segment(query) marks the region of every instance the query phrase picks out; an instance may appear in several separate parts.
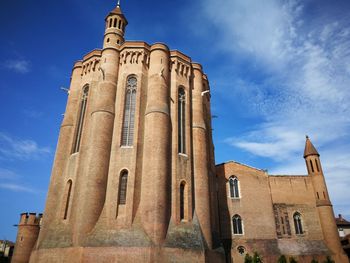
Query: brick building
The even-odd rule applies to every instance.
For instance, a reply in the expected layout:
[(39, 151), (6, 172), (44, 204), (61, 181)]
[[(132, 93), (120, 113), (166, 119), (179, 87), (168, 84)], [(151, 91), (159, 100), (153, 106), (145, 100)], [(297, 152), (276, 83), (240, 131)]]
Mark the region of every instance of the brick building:
[(214, 151), (211, 129), (210, 90), (208, 79), (201, 66), (183, 53), (170, 50), (165, 44), (157, 43), (152, 45), (139, 41), (125, 41), (124, 37), (127, 21), (118, 4), (105, 18), (105, 31), (102, 49), (93, 50), (74, 64), (66, 109), (60, 131), (43, 220), (33, 214), (22, 214), (13, 262), (70, 262), (232, 262), (242, 262), (244, 253), (258, 251), (264, 258), (274, 260), (281, 254), (300, 256), (300, 262), (309, 262), (312, 257), (323, 259), (329, 254), (339, 262), (345, 263), (340, 244), (318, 154), (308, 139), (305, 154), (309, 176), (269, 176), (266, 172), (233, 162), (215, 166)]

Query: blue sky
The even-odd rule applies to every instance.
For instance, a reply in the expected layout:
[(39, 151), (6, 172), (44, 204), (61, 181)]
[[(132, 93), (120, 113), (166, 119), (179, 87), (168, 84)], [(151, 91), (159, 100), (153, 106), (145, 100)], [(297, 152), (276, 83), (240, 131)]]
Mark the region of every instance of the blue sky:
[[(328, 187), (336, 214), (341, 213), (350, 219), (350, 98), (350, 2), (317, 0), (309, 1), (285, 0), (218, 0), (168, 1), (152, 0), (146, 1), (122, 0), (122, 8), (129, 22), (126, 35), (126, 40), (143, 40), (149, 43), (164, 42), (172, 49), (178, 49), (203, 65), (211, 83), (212, 105), (214, 138), (217, 163), (233, 160), (267, 170), (272, 174), (305, 174), (306, 170), (302, 156), (307, 133), (320, 153)], [(0, 120), (0, 205), (3, 209), (0, 218), (0, 238), (15, 240), (16, 230), (12, 225), (17, 223), (21, 212), (43, 212), (54, 153), (67, 97), (60, 87), (68, 87), (72, 64), (90, 50), (101, 47), (104, 28), (104, 16), (115, 6), (115, 1), (87, 0), (36, 1), (18, 0), (3, 0), (0, 5), (0, 109), (2, 113)]]

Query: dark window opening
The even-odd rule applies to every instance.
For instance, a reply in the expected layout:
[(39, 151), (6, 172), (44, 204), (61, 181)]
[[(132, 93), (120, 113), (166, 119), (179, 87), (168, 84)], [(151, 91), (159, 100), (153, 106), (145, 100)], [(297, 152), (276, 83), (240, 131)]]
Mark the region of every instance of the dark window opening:
[(320, 172), (317, 160), (315, 158), (315, 161), (317, 172)]
[(295, 229), (296, 234), (298, 235), (303, 234), (303, 231), (301, 219), (301, 215), (299, 213), (295, 213), (293, 216), (294, 223)]
[(229, 181), (230, 191), (230, 197), (233, 198), (238, 198), (240, 197), (239, 193), (238, 180), (236, 177), (230, 177)]
[(185, 218), (185, 203), (184, 205), (185, 197), (184, 199), (185, 191), (185, 182), (182, 182), (180, 186), (180, 220), (186, 219)]
[(70, 202), (71, 190), (72, 186), (72, 182), (70, 179), (67, 183), (66, 190), (65, 199), (66, 199), (65, 201), (64, 216), (63, 218), (64, 220), (67, 219), (68, 213)]
[(179, 89), (178, 100), (178, 152), (181, 153), (185, 153), (186, 151), (185, 129), (186, 128), (185, 115), (186, 114), (185, 107), (186, 98), (185, 97), (185, 92), (183, 88), (181, 88)]
[(120, 205), (124, 205), (126, 204), (126, 200), (127, 186), (128, 173), (127, 171), (123, 171), (120, 177), (119, 186), (119, 193), (118, 204)]
[(123, 146), (133, 146), (134, 128), (135, 115), (136, 99), (136, 95), (137, 81), (136, 77), (132, 76), (127, 79), (126, 93), (125, 97), (124, 114), (123, 125), (122, 129), (121, 144)]
[(310, 162), (310, 166), (313, 173), (314, 171), (314, 169), (313, 164), (311, 159)]
[(80, 106), (80, 110), (78, 119), (75, 137), (73, 147), (72, 153), (74, 153), (78, 152), (80, 148), (80, 144), (83, 128), (86, 110), (88, 98), (89, 87), (87, 85), (83, 90), (83, 94)]
[(243, 234), (242, 220), (240, 216), (238, 215), (234, 215), (232, 218), (233, 230), (233, 234)]

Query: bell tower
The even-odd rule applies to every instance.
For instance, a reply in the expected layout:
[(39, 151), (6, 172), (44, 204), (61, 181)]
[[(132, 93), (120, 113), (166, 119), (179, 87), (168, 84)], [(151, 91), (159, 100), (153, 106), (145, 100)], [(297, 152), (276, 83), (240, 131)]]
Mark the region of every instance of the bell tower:
[(124, 37), (125, 29), (128, 23), (126, 18), (123, 14), (120, 7), (120, 1), (118, 1), (117, 6), (106, 16), (105, 21), (105, 32), (104, 37), (103, 48), (119, 46), (124, 43)]
[(339, 236), (335, 222), (334, 215), (331, 202), (329, 198), (328, 192), (323, 172), (321, 165), (320, 156), (316, 149), (312, 143), (308, 136), (306, 136), (306, 140), (304, 154), (304, 158), (307, 166), (308, 174), (311, 178), (313, 186), (316, 203), (316, 208), (318, 212), (324, 238), (326, 244), (332, 253), (332, 256), (335, 260), (335, 262), (348, 262), (345, 255), (343, 250), (340, 244)]

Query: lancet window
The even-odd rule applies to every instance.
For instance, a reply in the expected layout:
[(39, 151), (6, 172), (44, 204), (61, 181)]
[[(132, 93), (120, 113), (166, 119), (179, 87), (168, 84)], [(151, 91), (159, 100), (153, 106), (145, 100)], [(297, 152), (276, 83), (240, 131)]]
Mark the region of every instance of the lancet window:
[(186, 153), (186, 149), (185, 130), (185, 118), (186, 110), (185, 106), (186, 100), (184, 88), (180, 87), (179, 89), (178, 96), (178, 152), (181, 153), (185, 154)]
[(184, 220), (185, 218), (185, 195), (186, 183), (184, 182), (183, 181), (180, 185), (180, 220)]
[(73, 146), (72, 153), (75, 153), (79, 151), (80, 147), (80, 143), (83, 129), (85, 116), (86, 112), (87, 104), (88, 100), (89, 86), (85, 86), (83, 89), (83, 94), (81, 99), (80, 108), (77, 124), (76, 132)]
[(127, 80), (125, 96), (124, 114), (122, 130), (121, 143), (122, 146), (132, 146), (133, 144), (134, 132), (135, 112), (136, 102), (137, 80), (135, 76), (130, 76)]
[(70, 202), (71, 192), (72, 184), (72, 180), (69, 180), (67, 183), (65, 191), (64, 200), (65, 203), (64, 208), (64, 214), (63, 218), (64, 220), (67, 219), (68, 213)]
[(243, 227), (242, 220), (240, 216), (236, 214), (232, 218), (233, 234), (237, 235), (242, 234), (243, 234)]
[(239, 182), (237, 178), (238, 177), (232, 177), (232, 175), (229, 179), (229, 183), (230, 197), (233, 198), (238, 198), (240, 197), (239, 190)]
[(294, 212), (293, 218), (294, 222), (295, 232), (297, 235), (303, 234), (303, 229), (302, 225), (301, 214), (297, 212), (295, 214)]
[(118, 204), (121, 205), (125, 205), (126, 203), (127, 184), (128, 177), (128, 173), (127, 171), (123, 171), (121, 174), (119, 184), (119, 191)]

